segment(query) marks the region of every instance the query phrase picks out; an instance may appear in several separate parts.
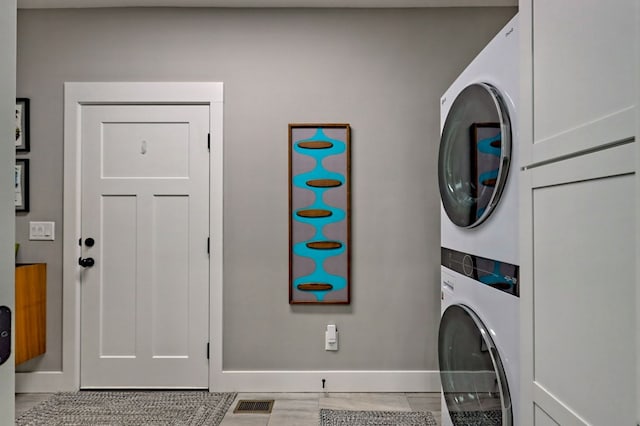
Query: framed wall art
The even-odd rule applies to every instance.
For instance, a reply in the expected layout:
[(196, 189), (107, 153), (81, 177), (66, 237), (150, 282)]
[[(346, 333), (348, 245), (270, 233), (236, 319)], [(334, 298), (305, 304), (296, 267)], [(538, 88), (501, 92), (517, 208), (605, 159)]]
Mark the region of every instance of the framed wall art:
[(29, 122), (29, 98), (16, 98), (15, 121), (16, 121), (15, 142), (16, 152), (29, 152), (29, 139), (30, 135)]
[(29, 159), (16, 159), (14, 176), (15, 196), (15, 210), (18, 212), (29, 212)]
[(289, 124), (289, 222), (290, 260), (289, 304), (350, 304), (350, 185), (350, 124)]

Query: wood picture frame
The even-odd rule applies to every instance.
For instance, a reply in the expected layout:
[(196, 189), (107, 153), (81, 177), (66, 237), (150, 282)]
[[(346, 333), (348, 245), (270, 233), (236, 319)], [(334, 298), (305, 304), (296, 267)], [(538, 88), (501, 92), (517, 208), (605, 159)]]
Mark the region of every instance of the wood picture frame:
[(349, 124), (305, 124), (289, 124), (289, 304), (347, 304), (351, 303), (350, 270), (351, 238), (350, 233), (351, 207), (350, 203), (351, 193), (350, 160), (351, 140)]
[(15, 118), (16, 122), (15, 141), (16, 152), (29, 152), (30, 148), (30, 102), (28, 98), (16, 98), (16, 107)]
[(15, 198), (15, 208), (16, 212), (29, 212), (29, 159), (16, 159), (14, 176)]

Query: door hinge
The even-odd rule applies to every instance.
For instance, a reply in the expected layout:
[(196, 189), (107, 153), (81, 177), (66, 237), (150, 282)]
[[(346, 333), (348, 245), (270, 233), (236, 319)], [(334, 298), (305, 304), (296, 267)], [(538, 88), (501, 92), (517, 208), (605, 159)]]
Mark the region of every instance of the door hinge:
[(207, 345), (206, 354), (206, 358), (209, 359), (210, 359), (210, 344), (208, 341)]
[(207, 254), (210, 254), (210, 239), (208, 236), (207, 241)]
[(207, 147), (209, 151), (210, 149), (210, 133), (208, 133), (207, 138)]

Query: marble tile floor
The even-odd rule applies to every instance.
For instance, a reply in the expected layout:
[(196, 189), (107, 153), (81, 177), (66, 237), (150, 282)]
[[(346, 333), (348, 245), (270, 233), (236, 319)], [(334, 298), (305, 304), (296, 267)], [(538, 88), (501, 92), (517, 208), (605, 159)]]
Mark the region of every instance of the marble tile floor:
[[(225, 416), (220, 426), (317, 426), (319, 419), (318, 415), (321, 408), (341, 410), (413, 411), (431, 411), (440, 425), (440, 393), (239, 393)], [(236, 404), (239, 399), (274, 399), (275, 401), (271, 414), (233, 414)], [(52, 394), (16, 394), (16, 417), (48, 397)]]

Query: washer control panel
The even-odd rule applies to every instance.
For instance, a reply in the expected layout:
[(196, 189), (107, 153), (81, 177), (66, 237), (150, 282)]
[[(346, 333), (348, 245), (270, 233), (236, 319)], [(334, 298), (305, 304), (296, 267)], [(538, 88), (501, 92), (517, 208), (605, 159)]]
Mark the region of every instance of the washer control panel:
[(496, 260), (486, 258), (442, 247), (441, 248), (441, 265), (475, 280), (478, 282), (509, 294), (519, 297), (519, 266)]

